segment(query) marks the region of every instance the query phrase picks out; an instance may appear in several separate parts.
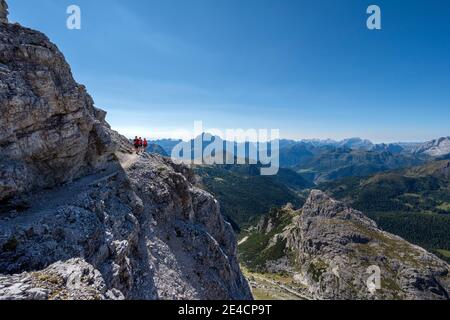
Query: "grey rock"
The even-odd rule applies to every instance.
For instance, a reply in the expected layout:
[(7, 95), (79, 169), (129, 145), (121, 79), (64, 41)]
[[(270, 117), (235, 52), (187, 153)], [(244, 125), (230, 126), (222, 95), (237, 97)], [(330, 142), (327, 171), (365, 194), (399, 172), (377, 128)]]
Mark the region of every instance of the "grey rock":
[(8, 23), (8, 6), (5, 0), (0, 0), (0, 23)]
[(208, 193), (196, 187), (194, 173), (187, 167), (156, 155), (134, 155), (132, 146), (127, 139), (111, 129), (105, 121), (105, 112), (95, 107), (85, 88), (74, 81), (68, 65), (56, 47), (41, 33), (16, 25), (4, 24), (0, 30), (0, 299), (66, 299), (75, 300), (100, 299), (252, 299), (250, 289), (238, 266), (236, 243), (231, 226), (224, 221), (220, 213), (218, 202)]
[[(105, 283), (100, 273), (82, 259), (72, 259), (65, 262), (58, 262), (43, 270), (11, 276), (0, 276), (0, 300), (99, 300), (103, 300), (113, 296), (108, 291), (107, 293)], [(124, 298), (120, 296), (117, 298)]]
[[(333, 200), (321, 191), (312, 191), (302, 211), (301, 219), (297, 220), (296, 231), (296, 236), (289, 239), (287, 244), (297, 251), (302, 270), (306, 271), (312, 294), (317, 298), (336, 299), (448, 299), (450, 290), (449, 266), (443, 261), (419, 247), (415, 246), (396, 236), (380, 230), (375, 223), (360, 212), (352, 209), (340, 202)], [(372, 266), (381, 268), (381, 288), (373, 293), (368, 290), (367, 281), (370, 275), (367, 270)], [(338, 277), (333, 273), (333, 269), (337, 270)]]
[[(313, 190), (302, 209), (295, 211), (285, 208), (279, 212), (291, 217), (291, 223), (280, 232), (274, 235), (268, 246), (278, 243), (280, 239), (285, 241), (285, 257), (279, 260), (266, 262), (266, 271), (270, 272), (288, 274), (302, 287), (306, 287), (311, 299), (354, 299), (358, 300), (385, 299), (430, 300), (450, 298), (450, 269), (449, 265), (424, 249), (411, 244), (399, 237), (380, 230), (374, 222), (362, 213), (349, 207), (345, 204), (331, 198), (321, 191)], [(380, 269), (380, 288), (373, 290), (367, 285), (371, 273), (369, 273), (373, 267)], [(283, 221), (282, 216), (274, 219), (272, 214), (272, 221)], [(264, 234), (266, 229), (262, 228), (258, 230)], [(262, 221), (261, 226), (267, 225)]]
[(415, 153), (420, 154), (425, 154), (434, 157), (444, 156), (450, 154), (450, 137), (441, 137), (441, 138), (424, 143), (419, 146), (415, 149)]
[[(146, 154), (135, 158), (134, 162), (125, 170), (120, 166), (88, 176), (64, 186), (31, 194), (28, 199), (32, 206), (17, 216), (0, 219), (0, 262), (1, 286), (6, 282), (14, 284), (18, 273), (21, 279), (37, 272), (47, 272), (48, 266), (61, 261), (68, 261), (65, 268), (70, 268), (72, 258), (81, 258), (102, 276), (105, 286), (104, 291), (95, 286), (99, 298), (154, 299), (251, 299), (251, 293), (238, 265), (236, 243), (231, 226), (223, 221), (217, 201), (209, 194), (191, 184), (194, 177), (188, 168), (174, 164), (168, 159)], [(73, 272), (74, 286), (66, 289), (74, 290), (79, 284), (80, 275)], [(0, 290), (0, 297), (15, 297), (8, 285), (8, 292)], [(28, 292), (37, 286), (29, 285), (23, 298), (34, 298)], [(64, 295), (70, 299), (75, 297)]]

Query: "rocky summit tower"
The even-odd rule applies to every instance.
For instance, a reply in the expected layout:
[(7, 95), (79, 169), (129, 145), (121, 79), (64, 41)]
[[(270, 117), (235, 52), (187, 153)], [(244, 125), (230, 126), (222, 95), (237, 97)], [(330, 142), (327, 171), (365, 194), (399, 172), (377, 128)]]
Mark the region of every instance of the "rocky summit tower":
[(8, 13), (8, 6), (5, 0), (0, 0), (0, 22), (3, 23), (8, 23), (8, 17), (7, 19)]

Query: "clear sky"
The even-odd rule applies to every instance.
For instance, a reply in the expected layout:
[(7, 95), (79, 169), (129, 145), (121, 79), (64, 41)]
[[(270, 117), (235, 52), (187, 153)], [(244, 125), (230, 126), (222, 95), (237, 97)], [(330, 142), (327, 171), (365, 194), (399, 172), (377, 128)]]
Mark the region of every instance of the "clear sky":
[[(71, 65), (77, 81), (86, 85), (97, 106), (109, 111), (108, 120), (114, 128), (129, 136), (172, 137), (175, 130), (193, 130), (194, 120), (202, 120), (206, 128), (279, 128), (284, 138), (342, 138), (358, 136), (380, 142), (426, 140), (450, 134), (450, 1), (445, 0), (146, 0), (8, 0), (11, 20), (46, 33), (59, 47)], [(366, 9), (371, 4), (380, 5), (382, 12), (382, 31), (371, 31), (366, 28)], [(69, 31), (66, 27), (66, 7), (71, 4), (80, 5), (82, 12), (82, 29)]]

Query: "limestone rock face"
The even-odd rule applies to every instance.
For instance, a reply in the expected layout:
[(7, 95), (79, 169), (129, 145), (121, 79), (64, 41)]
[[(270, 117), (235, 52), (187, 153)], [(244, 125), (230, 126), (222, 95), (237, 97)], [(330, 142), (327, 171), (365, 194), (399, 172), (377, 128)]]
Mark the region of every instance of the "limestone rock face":
[(104, 121), (104, 112), (95, 108), (92, 100), (85, 88), (74, 81), (70, 68), (57, 48), (42, 34), (22, 27), (18, 25), (4, 24), (0, 29), (0, 201), (11, 198), (35, 188), (49, 187), (66, 182), (98, 169), (110, 160), (115, 150), (115, 145), (109, 137), (109, 128)]
[[(258, 239), (269, 237), (266, 248), (261, 249), (261, 254), (268, 257), (263, 268), (265, 272), (288, 274), (295, 284), (291, 289), (310, 299), (354, 299), (358, 300), (385, 299), (450, 299), (450, 266), (432, 254), (421, 248), (411, 244), (401, 238), (381, 230), (377, 227), (376, 223), (360, 212), (351, 208), (342, 202), (336, 201), (320, 191), (313, 190), (302, 209), (297, 211), (282, 208), (277, 214), (273, 213), (261, 221), (258, 235)], [(379, 270), (380, 278), (372, 277)], [(245, 242), (240, 249), (245, 250)], [(272, 226), (268, 230), (269, 221)], [(276, 255), (273, 248), (277, 248)]]
[(0, 23), (8, 23), (8, 6), (5, 0), (0, 0)]
[[(236, 242), (231, 226), (223, 221), (217, 201), (209, 194), (193, 185), (194, 177), (189, 169), (156, 155), (133, 156), (128, 154), (122, 154), (124, 170), (120, 165), (84, 177), (76, 182), (54, 189), (31, 194), (27, 200), (32, 206), (21, 213), (13, 212), (0, 216), (0, 249), (0, 299), (31, 298), (79, 299), (91, 298), (108, 299), (115, 298), (140, 299), (251, 299), (251, 293), (237, 262)], [(95, 279), (93, 287), (86, 291), (82, 288), (78, 295), (65, 285), (67, 277), (60, 273), (68, 268), (73, 271), (73, 277), (81, 277), (85, 271)], [(46, 286), (46, 282), (36, 282), (36, 273), (40, 279), (50, 275), (64, 279), (57, 282), (58, 286)], [(65, 287), (64, 295), (54, 295)], [(38, 296), (33, 296), (36, 291), (40, 292)]]
[[(169, 159), (154, 155), (144, 155), (127, 170), (133, 189), (144, 204), (143, 210), (138, 219), (142, 227), (138, 247), (141, 251), (139, 264), (144, 269), (136, 287), (135, 296), (154, 297), (166, 299), (251, 299), (251, 293), (246, 281), (240, 271), (237, 259), (237, 245), (231, 225), (224, 222), (220, 212), (219, 204), (210, 194), (194, 186), (195, 175), (183, 165), (173, 164)], [(152, 293), (149, 289), (153, 282), (155, 289)]]
[[(295, 230), (288, 240), (288, 244), (298, 252), (298, 262), (303, 266), (303, 270), (309, 270), (306, 277), (314, 296), (322, 298), (333, 298), (346, 299), (350, 298), (365, 299), (449, 299), (450, 289), (450, 268), (446, 263), (419, 247), (415, 246), (396, 236), (378, 229), (375, 223), (360, 212), (352, 209), (340, 202), (333, 200), (321, 191), (313, 191), (303, 208), (301, 218), (297, 221)], [(379, 290), (371, 292), (366, 284), (372, 267), (380, 268), (381, 281)]]
[(211, 195), (196, 187), (193, 173), (186, 167), (156, 155), (134, 155), (132, 146), (126, 138), (111, 130), (105, 120), (105, 112), (95, 107), (85, 88), (74, 81), (69, 67), (56, 47), (42, 34), (17, 25), (3, 24), (0, 31), (0, 299), (252, 299), (251, 292), (237, 262), (236, 241), (230, 225), (224, 222), (217, 202)]
[(58, 262), (41, 271), (11, 276), (0, 276), (0, 297), (6, 300), (74, 300), (120, 300), (124, 298), (122, 294), (115, 290), (107, 291), (105, 283), (100, 273), (82, 259), (72, 259), (66, 262)]

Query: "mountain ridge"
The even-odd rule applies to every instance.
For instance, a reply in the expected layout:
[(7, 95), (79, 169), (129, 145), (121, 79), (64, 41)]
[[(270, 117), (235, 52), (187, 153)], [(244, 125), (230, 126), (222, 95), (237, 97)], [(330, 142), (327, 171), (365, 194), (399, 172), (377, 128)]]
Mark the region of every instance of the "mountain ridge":
[[(381, 149), (382, 150), (387, 150), (391, 148), (397, 152), (404, 150), (413, 153), (425, 153), (428, 146), (429, 147), (435, 147), (443, 143), (447, 144), (447, 142), (450, 138), (444, 136), (433, 140), (422, 142), (393, 142), (387, 143), (385, 142), (375, 143), (368, 139), (357, 137), (348, 138), (340, 140), (328, 139), (302, 139), (298, 140), (286, 139), (279, 139), (280, 149), (297, 144), (311, 145), (316, 147), (321, 146), (331, 146), (339, 148), (344, 148), (358, 150), (363, 149), (369, 151)], [(174, 146), (179, 143), (191, 143), (203, 136), (208, 136), (208, 143), (212, 140), (211, 138), (226, 142), (222, 137), (211, 135), (206, 131), (192, 140), (186, 141), (179, 139), (165, 139), (153, 140), (152, 142), (161, 146), (170, 155)], [(443, 153), (435, 156), (441, 156), (450, 153), (450, 151), (444, 150), (441, 152)], [(256, 143), (251, 141), (250, 141), (247, 143)]]
[[(316, 187), (338, 199), (347, 203), (353, 207), (366, 213), (385, 229), (438, 254), (439, 250), (450, 250), (450, 244), (447, 230), (450, 226), (450, 198), (449, 194), (450, 186), (449, 176), (450, 160), (437, 160), (415, 167), (380, 173), (367, 177), (353, 177), (322, 184)], [(440, 256), (448, 261), (448, 256)]]
[[(282, 139), (275, 145), (269, 144), (267, 150), (262, 151), (279, 152), (280, 167), (292, 169), (306, 178), (317, 183), (331, 181), (350, 176), (368, 176), (374, 173), (398, 169), (419, 165), (438, 157), (442, 157), (450, 154), (450, 145), (447, 138), (441, 138), (434, 141), (423, 143), (407, 143), (375, 144), (370, 141), (359, 138), (352, 138), (339, 141), (329, 140), (302, 140), (298, 141)], [(259, 145), (254, 142), (239, 143), (226, 141), (221, 138), (205, 133), (187, 142), (181, 142), (186, 152), (182, 155), (193, 161), (197, 157), (211, 144), (218, 148), (215, 154), (223, 154), (222, 159), (229, 153), (236, 155), (239, 150), (245, 150), (245, 159), (255, 161), (259, 158), (252, 156), (252, 149), (256, 155), (261, 151)], [(176, 140), (162, 141), (167, 154), (171, 155), (173, 149), (177, 144)], [(273, 149), (277, 144), (279, 149)], [(232, 146), (233, 150), (227, 150)]]
[[(250, 232), (240, 246), (242, 263), (248, 268), (261, 273), (283, 276), (290, 289), (313, 299), (419, 299), (449, 299), (450, 281), (450, 268), (448, 264), (421, 248), (407, 242), (401, 238), (380, 230), (375, 222), (367, 217), (359, 211), (352, 209), (343, 203), (335, 200), (318, 190), (313, 190), (302, 209), (296, 210), (289, 206), (273, 211), (267, 216), (263, 218), (256, 229)], [(367, 269), (377, 267), (381, 270), (381, 287), (373, 292), (367, 285), (368, 276)], [(254, 252), (261, 252), (256, 257)]]
[(125, 299), (146, 300), (179, 300), (183, 299), (226, 300), (252, 300), (252, 294), (238, 264), (236, 239), (230, 225), (223, 220), (217, 200), (207, 192), (198, 188), (193, 172), (183, 165), (173, 163), (170, 159), (148, 154), (136, 155), (133, 147), (127, 139), (111, 129), (105, 120), (106, 112), (98, 109), (84, 87), (74, 81), (70, 68), (61, 52), (42, 33), (14, 24), (1, 22), (0, 35), (0, 88), (7, 88), (0, 91), (0, 237), (0, 300), (121, 300)]

